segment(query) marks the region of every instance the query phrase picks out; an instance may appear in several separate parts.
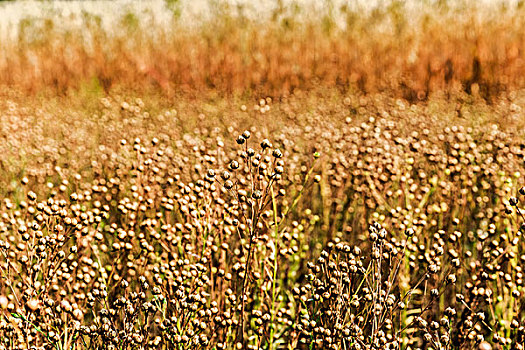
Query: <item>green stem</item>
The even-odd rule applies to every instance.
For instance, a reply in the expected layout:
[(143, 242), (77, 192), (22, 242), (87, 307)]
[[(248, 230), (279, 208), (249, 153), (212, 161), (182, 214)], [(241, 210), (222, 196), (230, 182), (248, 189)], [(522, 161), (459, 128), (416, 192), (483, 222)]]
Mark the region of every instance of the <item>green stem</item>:
[(279, 225), (277, 221), (277, 204), (275, 199), (275, 195), (273, 189), (273, 185), (270, 189), (271, 192), (274, 217), (274, 240), (275, 244), (274, 261), (272, 283), (272, 296), (270, 330), (269, 346), (269, 350), (273, 349), (274, 328), (275, 330), (274, 324), (275, 312), (274, 307), (275, 309), (276, 286), (277, 268), (277, 258), (278, 260), (277, 251), (278, 247), (277, 246), (277, 241), (279, 233)]

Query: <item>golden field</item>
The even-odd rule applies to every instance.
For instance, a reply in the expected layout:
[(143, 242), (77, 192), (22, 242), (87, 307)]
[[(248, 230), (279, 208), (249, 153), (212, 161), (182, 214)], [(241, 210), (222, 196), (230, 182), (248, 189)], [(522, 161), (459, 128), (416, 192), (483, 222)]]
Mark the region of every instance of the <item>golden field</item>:
[(168, 27), (141, 20), (139, 14), (127, 12), (108, 31), (97, 16), (85, 13), (79, 18), (82, 31), (66, 30), (51, 16), (21, 20), (15, 34), (0, 43), (0, 334), (0, 349), (370, 349), (480, 349), (525, 349), (524, 238), (525, 159), (523, 61), (523, 7), (517, 6), (493, 9), (464, 2), (427, 4), (415, 9), (395, 0), (360, 13), (356, 7), (336, 8), (328, 1), (316, 19), (307, 19), (300, 8), (278, 2), (268, 18), (255, 20), (236, 7), (215, 4), (216, 15), (191, 26), (182, 19), (177, 2), (166, 5), (173, 14)]
[[(411, 101), (424, 100), (434, 91), (476, 90), (489, 100), (496, 93), (523, 87), (525, 63), (523, 59), (525, 10), (521, 5), (486, 7), (463, 1), (443, 1), (412, 8), (400, 1), (389, 1), (381, 6), (366, 8), (355, 4), (336, 7), (330, 0), (314, 17), (297, 5), (278, 2), (263, 19), (253, 18), (244, 9), (220, 3), (210, 5), (214, 15), (185, 21), (178, 12), (175, 0), (173, 20), (156, 25), (155, 15), (127, 12), (112, 20), (111, 27), (103, 26), (101, 16), (83, 12), (66, 15), (52, 12), (46, 16), (24, 18), (8, 28), (15, 33), (1, 42), (0, 84), (33, 93), (45, 89), (61, 94), (84, 85), (97, 84), (106, 92), (118, 86), (157, 90), (169, 95), (208, 89), (229, 93), (255, 92), (276, 95), (321, 86), (362, 93), (379, 92), (394, 93)], [(74, 20), (77, 25), (68, 27), (60, 23)]]

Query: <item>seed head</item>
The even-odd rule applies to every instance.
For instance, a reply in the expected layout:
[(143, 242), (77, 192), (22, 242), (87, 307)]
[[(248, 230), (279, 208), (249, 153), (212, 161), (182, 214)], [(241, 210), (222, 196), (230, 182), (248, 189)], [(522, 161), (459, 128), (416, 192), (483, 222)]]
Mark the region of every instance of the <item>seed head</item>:
[(29, 310), (33, 311), (33, 312), (37, 310), (40, 306), (40, 302), (38, 300), (34, 299), (29, 299), (26, 304)]
[(261, 148), (264, 150), (268, 148), (271, 148), (272, 146), (271, 142), (267, 139), (264, 139), (261, 143)]

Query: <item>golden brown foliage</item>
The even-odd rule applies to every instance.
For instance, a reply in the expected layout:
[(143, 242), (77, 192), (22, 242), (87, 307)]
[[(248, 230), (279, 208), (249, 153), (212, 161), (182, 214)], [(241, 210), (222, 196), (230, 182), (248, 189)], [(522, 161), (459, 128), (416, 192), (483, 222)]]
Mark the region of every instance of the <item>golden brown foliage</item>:
[(357, 96), (322, 90), (304, 94), (299, 92), (281, 100), (241, 98), (176, 99), (171, 102), (114, 95), (95, 100), (91, 106), (79, 105), (82, 99), (67, 98), (20, 104), (15, 96), (1, 102), (2, 120), (0, 235), (0, 349), (201, 349), (469, 349), (522, 349), (525, 338), (525, 309), (523, 267), (525, 262), (523, 188), (525, 145), (520, 126), (524, 94), (515, 92), (488, 105), (465, 94), (413, 105), (381, 95)]
[(407, 9), (400, 1), (391, 1), (390, 5), (364, 11), (348, 8), (337, 9), (337, 17), (327, 10), (307, 19), (288, 8), (277, 9), (268, 19), (253, 20), (228, 8), (209, 20), (203, 20), (190, 27), (175, 18), (168, 27), (151, 25), (129, 12), (109, 31), (101, 27), (99, 18), (85, 14), (81, 17), (83, 30), (64, 30), (50, 18), (29, 19), (21, 22), (17, 38), (3, 42), (0, 54), (0, 83), (34, 93), (43, 89), (63, 93), (72, 88), (94, 85), (107, 91), (116, 86), (126, 86), (141, 90), (153, 88), (171, 94), (181, 91), (215, 89), (223, 93), (255, 90), (276, 96), (297, 89), (308, 89), (320, 86), (336, 86), (342, 90), (355, 89), (364, 92), (388, 91), (411, 100), (426, 99), (431, 91), (463, 90), (469, 93), (480, 94), (488, 100), (501, 91), (524, 86), (525, 11), (522, 7), (492, 11), (469, 4), (459, 7), (428, 5), (420, 11)]

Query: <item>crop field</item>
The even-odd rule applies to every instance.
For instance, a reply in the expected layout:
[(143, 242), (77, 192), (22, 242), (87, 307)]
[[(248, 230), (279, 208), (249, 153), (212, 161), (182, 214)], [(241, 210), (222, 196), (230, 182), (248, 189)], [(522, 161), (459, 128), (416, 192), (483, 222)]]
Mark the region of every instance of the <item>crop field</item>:
[[(125, 11), (111, 29), (105, 28), (100, 17), (85, 12), (66, 15), (76, 25), (64, 26), (59, 2), (46, 15), (22, 19), (0, 43), (0, 350), (264, 349), (397, 350), (524, 350), (525, 342), (525, 7), (520, 3), (474, 5), (468, 2), (433, 1), (415, 8), (402, 1), (387, 1), (366, 10), (324, 2), (318, 19), (309, 19), (296, 3), (278, 1), (267, 19), (253, 19), (239, 7), (208, 1), (216, 15), (190, 26), (179, 1), (166, 1), (170, 25), (155, 25), (154, 15)], [(0, 15), (17, 2), (0, 6)]]

